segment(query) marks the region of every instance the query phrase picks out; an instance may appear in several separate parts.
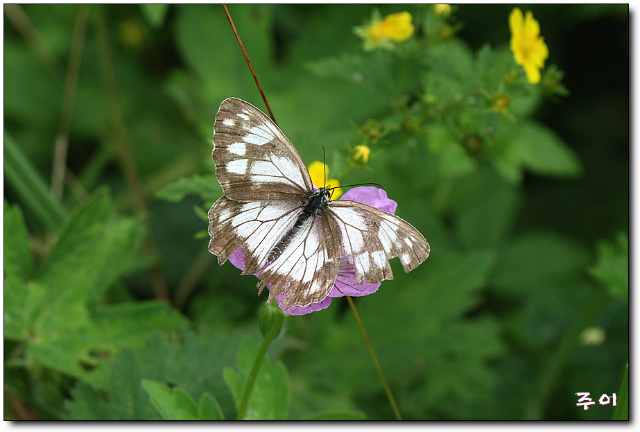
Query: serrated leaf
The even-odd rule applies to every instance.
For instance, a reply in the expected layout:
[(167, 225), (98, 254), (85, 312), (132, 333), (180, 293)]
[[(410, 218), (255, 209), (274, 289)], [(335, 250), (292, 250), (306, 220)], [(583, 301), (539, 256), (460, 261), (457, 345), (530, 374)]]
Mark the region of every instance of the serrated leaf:
[[(138, 220), (117, 215), (114, 205), (108, 193), (101, 193), (76, 210), (62, 231), (41, 271), (40, 280), (52, 288), (52, 295), (56, 296), (61, 292), (76, 287), (85, 289), (79, 299), (94, 300), (99, 299), (107, 288), (124, 273), (141, 267), (142, 263), (138, 253), (144, 236), (144, 229)], [(79, 282), (79, 278), (85, 279)]]
[(181, 388), (171, 388), (166, 383), (143, 379), (142, 386), (148, 394), (152, 403), (165, 420), (195, 420), (199, 419), (196, 405), (192, 397)]
[[(109, 379), (104, 390), (106, 398), (101, 397), (99, 393), (81, 381), (72, 392), (72, 399), (66, 406), (69, 413), (66, 419), (83, 420), (139, 420), (160, 419), (161, 417), (150, 401), (149, 395), (142, 386), (143, 379), (170, 384), (187, 392), (193, 400), (201, 400), (197, 409), (204, 419), (216, 415), (211, 400), (203, 401), (207, 393), (217, 396), (223, 407), (231, 407), (231, 401), (227, 401), (227, 395), (221, 372), (224, 364), (230, 363), (237, 348), (235, 344), (236, 335), (197, 336), (190, 332), (183, 334), (182, 343), (171, 342), (159, 335), (153, 338), (143, 347), (127, 348), (119, 352), (109, 365)], [(76, 392), (80, 392), (81, 396), (76, 397)]]
[(4, 207), (4, 278), (15, 278), (25, 280), (31, 278), (33, 273), (33, 260), (29, 245), (29, 240), (28, 233), (20, 207), (16, 205), (12, 206), (5, 199)]
[(33, 326), (35, 317), (42, 308), (42, 304), (47, 300), (47, 288), (44, 286), (35, 282), (26, 282), (10, 277), (4, 279), (4, 337), (10, 340), (22, 340), (27, 341), (31, 339), (35, 333)]
[(207, 176), (203, 175), (195, 175), (191, 177), (181, 179), (160, 189), (156, 194), (157, 197), (174, 202), (178, 202), (182, 200), (185, 195), (192, 194), (198, 195), (205, 200), (209, 201), (221, 195), (222, 191), (221, 187), (215, 176), (211, 175)]
[[(254, 384), (247, 408), (245, 419), (264, 420), (284, 420), (287, 416), (289, 397), (289, 384), (287, 371), (283, 363), (279, 361), (273, 362), (265, 355)], [(234, 397), (237, 408), (243, 396), (246, 383), (259, 349), (258, 343), (244, 337), (238, 352), (237, 371), (225, 367), (224, 374), (225, 380)]]
[(628, 283), (629, 273), (628, 265), (629, 259), (628, 236), (626, 233), (619, 233), (616, 237), (615, 242), (600, 242), (598, 245), (598, 259), (596, 265), (590, 268), (591, 274), (597, 278), (600, 282), (607, 286), (614, 295), (628, 303), (629, 281)]

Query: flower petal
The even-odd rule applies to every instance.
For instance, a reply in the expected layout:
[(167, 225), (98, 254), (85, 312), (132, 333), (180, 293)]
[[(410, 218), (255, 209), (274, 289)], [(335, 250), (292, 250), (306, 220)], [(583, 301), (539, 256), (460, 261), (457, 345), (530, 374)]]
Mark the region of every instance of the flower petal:
[(345, 193), (340, 199), (343, 200), (348, 200), (358, 202), (369, 205), (390, 213), (394, 214), (397, 207), (397, 202), (389, 199), (385, 191), (379, 188), (365, 186), (363, 187), (353, 188)]

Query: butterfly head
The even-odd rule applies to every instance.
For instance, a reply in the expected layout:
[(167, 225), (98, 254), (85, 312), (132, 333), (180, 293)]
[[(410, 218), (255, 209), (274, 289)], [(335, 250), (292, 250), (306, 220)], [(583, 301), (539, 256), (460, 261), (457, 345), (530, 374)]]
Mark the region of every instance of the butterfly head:
[(331, 188), (324, 187), (317, 190), (310, 192), (306, 198), (303, 203), (303, 213), (304, 213), (310, 216), (315, 216), (321, 214), (325, 210), (329, 203), (332, 192)]

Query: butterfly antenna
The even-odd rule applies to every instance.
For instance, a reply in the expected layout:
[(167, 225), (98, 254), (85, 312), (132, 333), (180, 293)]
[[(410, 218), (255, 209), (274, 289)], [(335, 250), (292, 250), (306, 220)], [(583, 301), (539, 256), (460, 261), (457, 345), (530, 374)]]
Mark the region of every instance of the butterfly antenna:
[(364, 186), (371, 185), (376, 186), (384, 190), (385, 188), (381, 184), (370, 182), (366, 183), (363, 183), (347, 185), (342, 185), (338, 187), (349, 187)]
[(326, 169), (326, 151), (325, 147), (323, 143), (321, 143), (323, 150), (323, 183), (324, 181), (323, 187), (326, 187), (327, 178)]

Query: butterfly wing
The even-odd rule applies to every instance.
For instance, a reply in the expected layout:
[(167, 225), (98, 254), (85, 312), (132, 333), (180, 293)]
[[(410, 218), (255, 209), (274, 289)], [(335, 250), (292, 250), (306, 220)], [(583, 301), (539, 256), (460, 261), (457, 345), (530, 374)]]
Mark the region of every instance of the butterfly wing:
[(422, 234), (410, 224), (399, 217), (392, 214), (368, 205), (352, 201), (331, 201), (325, 214), (336, 222), (332, 224), (338, 228), (337, 238), (339, 243), (339, 256), (348, 258), (349, 263), (353, 264), (358, 284), (366, 283), (375, 284), (387, 279), (393, 279), (393, 274), (388, 260), (399, 256), (404, 270), (408, 272), (415, 268), (428, 257), (430, 248)]
[(209, 248), (210, 252), (218, 256), (218, 261), (221, 266), (238, 248), (242, 247), (245, 260), (245, 269), (242, 274), (252, 274), (257, 272), (267, 264), (267, 258), (270, 251), (273, 247), (293, 226), (301, 209), (300, 202), (283, 200), (273, 201), (262, 201), (240, 202), (228, 199), (225, 195), (215, 202), (208, 214), (210, 239)]
[(296, 150), (274, 122), (256, 107), (242, 100), (235, 98), (228, 98), (222, 102), (215, 119), (213, 140), (214, 146), (212, 157), (216, 167), (216, 176), (226, 196), (237, 201), (300, 200), (302, 196), (312, 190), (313, 186), (308, 171)]
[(285, 310), (295, 305), (302, 306), (322, 301), (332, 289), (337, 276), (340, 262), (339, 257), (338, 229), (333, 220), (324, 215), (319, 215), (308, 219), (304, 226), (298, 231), (281, 255), (260, 274), (258, 286), (260, 292), (266, 284), (272, 286), (268, 301), (282, 294), (287, 294), (280, 304)]

